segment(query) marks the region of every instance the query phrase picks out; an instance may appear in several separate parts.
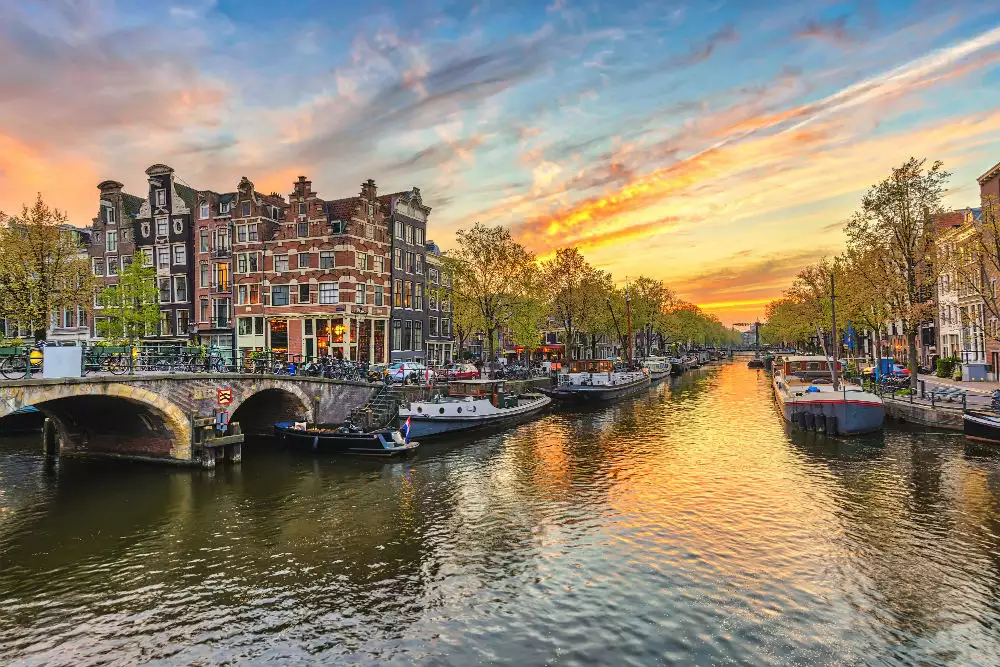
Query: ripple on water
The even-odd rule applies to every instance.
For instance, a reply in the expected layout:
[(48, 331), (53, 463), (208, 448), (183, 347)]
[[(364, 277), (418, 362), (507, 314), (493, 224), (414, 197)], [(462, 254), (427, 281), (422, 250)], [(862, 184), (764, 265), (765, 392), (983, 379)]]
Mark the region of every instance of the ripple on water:
[(412, 460), (387, 464), (287, 456), (263, 442), (247, 445), (242, 467), (212, 474), (66, 460), (51, 470), (34, 453), (34, 443), (8, 443), (0, 463), (0, 663), (17, 665), (252, 664), (516, 664), (603, 665), (702, 664), (998, 664), (1000, 467), (995, 457), (966, 454), (961, 437), (900, 431), (861, 440), (829, 440), (787, 431), (772, 406), (766, 378), (737, 364), (691, 374), (628, 401), (593, 410), (555, 410), (519, 427), (427, 446)]

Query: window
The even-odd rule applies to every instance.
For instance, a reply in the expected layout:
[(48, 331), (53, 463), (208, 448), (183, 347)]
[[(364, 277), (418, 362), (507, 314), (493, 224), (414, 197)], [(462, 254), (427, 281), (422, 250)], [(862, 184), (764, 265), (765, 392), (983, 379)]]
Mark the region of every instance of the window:
[(101, 242), (102, 238), (102, 232), (98, 231), (94, 231), (93, 234), (93, 243), (97, 243)]
[(124, 255), (120, 257), (121, 267), (123, 271), (132, 263), (133, 259), (132, 255)]
[(297, 235), (300, 237), (309, 237), (309, 226), (308, 222), (302, 222), (297, 223)]
[(187, 333), (189, 328), (189, 311), (186, 309), (182, 309), (177, 311), (176, 315), (177, 319), (177, 335), (183, 335)]
[(243, 201), (241, 207), (241, 217), (249, 217), (251, 214), (251, 203), (248, 201)]
[(177, 235), (183, 232), (183, 220), (178, 218), (179, 219), (174, 219), (173, 226), (174, 231)]
[(119, 265), (117, 256), (107, 256), (107, 272), (108, 276), (114, 276), (118, 275), (118, 271)]
[(298, 214), (301, 215), (306, 215), (307, 213), (307, 204), (304, 202), (300, 202), (298, 205)]
[(213, 326), (217, 328), (228, 327), (229, 325), (230, 301), (227, 299), (216, 299), (212, 301), (213, 319)]
[(121, 241), (124, 242), (128, 242), (130, 239), (130, 231), (127, 229), (122, 229), (120, 233), (121, 233)]
[(156, 236), (168, 236), (169, 232), (168, 219), (164, 217), (162, 218), (157, 218), (155, 222), (156, 222)]
[(397, 308), (402, 307), (402, 280), (395, 280), (393, 283), (393, 306)]
[(255, 253), (241, 253), (237, 254), (237, 273), (251, 273), (259, 271), (259, 254), (254, 252)]
[(385, 258), (381, 255), (379, 255), (374, 258), (375, 263), (374, 270), (380, 274), (385, 272)]
[(228, 202), (220, 203), (219, 207), (219, 211), (220, 215), (229, 213), (231, 204)]
[(170, 279), (168, 278), (160, 278), (158, 282), (159, 292), (159, 299), (160, 303), (169, 303), (171, 299), (170, 294), (171, 294)]
[(208, 230), (203, 228), (199, 233), (199, 252), (209, 252)]
[(93, 274), (99, 276), (103, 276), (105, 272), (105, 263), (104, 259), (100, 258), (93, 258)]
[(158, 269), (169, 269), (170, 261), (169, 248), (164, 246), (156, 247), (157, 259), (157, 265)]
[(439, 271), (435, 268), (429, 268), (428, 275), (431, 282), (436, 285), (439, 284)]
[(366, 284), (362, 283), (357, 283), (355, 291), (355, 304), (366, 304), (367, 302)]
[(418, 310), (422, 310), (423, 306), (422, 295), (422, 284), (418, 283), (415, 283), (414, 288), (414, 302), (413, 307)]
[(111, 225), (116, 224), (116, 209), (112, 207), (105, 207), (104, 210), (105, 216), (105, 220), (106, 224)]
[(299, 269), (310, 268), (311, 262), (311, 257), (310, 253), (298, 253), (297, 258), (297, 265)]
[(402, 349), (401, 344), (402, 346), (402, 323), (399, 319), (394, 319), (393, 322), (392, 338), (391, 345), (392, 350), (397, 351)]
[(238, 318), (238, 335), (243, 336), (247, 336), (252, 335), (252, 318), (244, 318)]
[(186, 302), (188, 299), (187, 293), (186, 276), (174, 276), (173, 280), (174, 286), (174, 296), (176, 302)]
[(449, 328), (449, 320), (443, 317), (440, 321), (440, 337), (450, 337)]
[(411, 252), (407, 252), (406, 255), (407, 262), (407, 266), (406, 270), (410, 273), (414, 273), (416, 269), (415, 268), (415, 253)]
[(209, 204), (206, 202), (202, 202), (199, 207), (199, 219), (207, 219), (209, 216)]
[(285, 306), (289, 304), (289, 287), (286, 285), (277, 285), (271, 287), (271, 301), (273, 306)]
[(422, 257), (419, 253), (415, 253), (415, 273), (422, 275), (423, 273), (423, 266)]
[(240, 305), (260, 304), (260, 284), (250, 284), (248, 285), (239, 285), (237, 291), (237, 303)]
[(395, 238), (402, 240), (404, 237), (404, 226), (402, 222), (397, 220), (395, 223)]
[(339, 300), (339, 283), (328, 283), (319, 283), (319, 304), (336, 304)]
[(413, 324), (413, 334), (412, 349), (416, 350), (420, 350), (423, 348), (422, 331), (422, 321), (416, 320)]
[(143, 266), (148, 267), (152, 267), (154, 262), (153, 261), (153, 257), (152, 253), (144, 251), (140, 251)]
[(445, 313), (449, 312), (449, 301), (446, 297), (441, 299), (440, 310)]
[(373, 217), (374, 215), (374, 207), (372, 203), (368, 203), (368, 215), (369, 219)]
[(364, 253), (356, 252), (355, 254), (356, 264), (356, 268), (360, 270), (366, 270), (366, 257)]
[(371, 224), (365, 224), (365, 234), (366, 238), (370, 239), (374, 239), (374, 226)]
[(412, 308), (412, 281), (405, 281), (403, 291), (403, 308)]
[(310, 286), (307, 282), (306, 284), (298, 284), (298, 303), (309, 303), (310, 299)]
[(229, 265), (224, 263), (213, 264), (213, 280), (216, 291), (230, 291), (228, 272), (229, 274)]
[(289, 268), (288, 259), (288, 255), (274, 255), (274, 270), (277, 272), (287, 272)]
[(406, 241), (407, 244), (414, 244), (414, 226), (408, 224), (405, 229)]
[(423, 246), (424, 244), (424, 230), (421, 228), (415, 228), (415, 244)]
[(207, 322), (209, 319), (209, 300), (206, 298), (201, 298), (199, 302), (199, 322)]
[(401, 349), (406, 350), (411, 350), (412, 346), (413, 320), (406, 320), (403, 325), (403, 330), (402, 345)]
[(374, 285), (374, 306), (384, 306), (384, 287), (381, 285)]
[(241, 243), (247, 241), (247, 225), (237, 225), (236, 228), (236, 241)]
[(155, 192), (155, 198), (156, 206), (161, 207), (166, 205), (166, 189), (157, 189)]
[(170, 311), (161, 311), (161, 316), (160, 320), (159, 333), (162, 336), (169, 336), (173, 335), (173, 319)]
[(403, 270), (403, 257), (402, 250), (397, 247), (394, 251), (394, 268), (398, 270)]
[(429, 327), (428, 334), (430, 337), (434, 337), (438, 336), (438, 318), (434, 317), (429, 317)]
[(173, 261), (175, 265), (186, 265), (186, 248), (182, 245), (174, 245), (173, 248)]
[(255, 243), (258, 239), (258, 228), (257, 224), (251, 224), (247, 226), (248, 240)]
[(334, 253), (331, 251), (320, 251), (319, 269), (328, 269), (333, 268), (334, 264)]

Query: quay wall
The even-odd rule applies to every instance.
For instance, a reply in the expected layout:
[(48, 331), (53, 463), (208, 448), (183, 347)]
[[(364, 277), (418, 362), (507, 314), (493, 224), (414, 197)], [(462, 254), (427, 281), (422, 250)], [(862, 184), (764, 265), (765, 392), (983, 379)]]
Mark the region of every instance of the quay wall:
[(907, 400), (884, 398), (886, 417), (897, 421), (916, 424), (928, 427), (959, 431), (963, 431), (963, 414), (961, 408), (935, 406), (915, 401), (911, 403)]

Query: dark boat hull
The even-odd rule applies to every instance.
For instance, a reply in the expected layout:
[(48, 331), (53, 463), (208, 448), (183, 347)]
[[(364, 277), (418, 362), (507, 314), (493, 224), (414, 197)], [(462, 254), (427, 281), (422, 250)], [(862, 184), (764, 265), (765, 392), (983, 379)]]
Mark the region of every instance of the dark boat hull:
[(637, 393), (649, 387), (650, 383), (648, 376), (644, 380), (628, 384), (613, 386), (559, 386), (551, 388), (542, 388), (538, 390), (554, 399), (569, 403), (602, 403), (617, 400)]
[(392, 437), (393, 430), (386, 430), (368, 433), (346, 433), (306, 431), (294, 429), (292, 423), (275, 423), (274, 431), (277, 438), (290, 447), (320, 454), (344, 454), (385, 457), (401, 456), (416, 450), (419, 445), (416, 441), (401, 444), (394, 441)]
[(982, 442), (1000, 446), (1000, 415), (989, 412), (970, 411), (963, 414), (963, 430), (966, 438)]

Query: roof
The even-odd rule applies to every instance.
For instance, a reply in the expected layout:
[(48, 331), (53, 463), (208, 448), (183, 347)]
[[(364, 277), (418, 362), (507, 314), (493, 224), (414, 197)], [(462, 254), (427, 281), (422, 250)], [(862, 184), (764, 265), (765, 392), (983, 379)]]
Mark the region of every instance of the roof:
[(962, 225), (966, 219), (963, 211), (946, 211), (932, 216), (933, 221), (936, 230), (940, 233)]
[(359, 199), (358, 197), (350, 197), (345, 199), (331, 200), (326, 201), (327, 209), (330, 220), (339, 220), (348, 221), (352, 219)]
[(236, 199), (238, 193), (232, 192), (227, 193), (223, 193), (218, 196), (220, 204), (228, 203)]
[(126, 193), (122, 193), (122, 205), (125, 213), (132, 217), (136, 217), (143, 203), (146, 202), (144, 198)]
[(986, 182), (999, 175), (1000, 175), (1000, 163), (997, 163), (983, 174), (977, 178), (978, 183), (982, 186)]
[(181, 199), (186, 203), (189, 210), (194, 211), (197, 207), (198, 192), (192, 188), (176, 181), (176, 179), (174, 184), (177, 192)]

